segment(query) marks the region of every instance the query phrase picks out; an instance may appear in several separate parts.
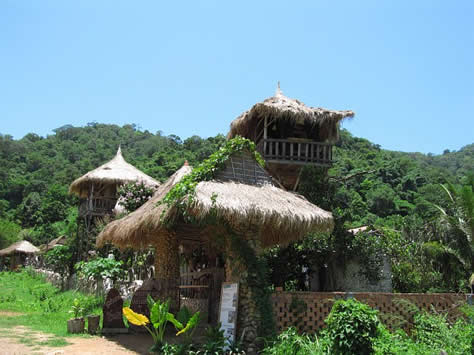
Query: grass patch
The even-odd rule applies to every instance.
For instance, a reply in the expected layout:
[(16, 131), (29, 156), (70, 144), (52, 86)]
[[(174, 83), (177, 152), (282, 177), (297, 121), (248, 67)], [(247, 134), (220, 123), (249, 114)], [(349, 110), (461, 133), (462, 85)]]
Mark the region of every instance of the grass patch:
[(102, 314), (103, 299), (92, 296), (85, 295), (76, 291), (70, 291), (62, 292), (57, 288), (50, 284), (40, 275), (30, 270), (24, 270), (20, 272), (0, 272), (0, 284), (3, 286), (0, 289), (0, 310), (23, 313), (21, 315), (0, 317), (0, 328), (10, 328), (16, 326), (25, 326), (37, 331), (53, 334), (59, 337), (76, 336), (67, 333), (67, 320), (71, 318), (70, 310), (74, 299), (78, 298), (85, 309), (85, 314)]
[(52, 338), (54, 339), (49, 339), (45, 341), (40, 342), (39, 345), (44, 346), (55, 347), (59, 347), (68, 345), (71, 343), (67, 342), (64, 338)]

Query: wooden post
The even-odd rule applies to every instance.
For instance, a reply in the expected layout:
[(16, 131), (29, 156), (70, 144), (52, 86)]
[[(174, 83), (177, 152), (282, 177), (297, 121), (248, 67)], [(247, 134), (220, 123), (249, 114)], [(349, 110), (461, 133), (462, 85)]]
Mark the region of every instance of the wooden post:
[(264, 158), (267, 153), (266, 149), (267, 139), (268, 135), (267, 137), (267, 117), (265, 117), (264, 120), (264, 148), (263, 152)]

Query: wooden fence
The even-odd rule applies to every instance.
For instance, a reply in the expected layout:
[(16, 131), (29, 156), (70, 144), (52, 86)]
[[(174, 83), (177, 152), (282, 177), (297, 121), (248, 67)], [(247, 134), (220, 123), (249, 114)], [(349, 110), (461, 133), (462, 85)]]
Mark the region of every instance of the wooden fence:
[(396, 293), (365, 293), (331, 292), (275, 292), (272, 296), (272, 301), (277, 331), (280, 332), (292, 326), (302, 332), (313, 333), (324, 327), (326, 318), (330, 313), (333, 303), (339, 299), (354, 298), (366, 304), (379, 311), (379, 317), (384, 324), (391, 329), (401, 327), (409, 330), (414, 314), (414, 306), (422, 310), (447, 314), (448, 320), (452, 321), (463, 316), (458, 307), (472, 301), (473, 295), (445, 293), (432, 294)]

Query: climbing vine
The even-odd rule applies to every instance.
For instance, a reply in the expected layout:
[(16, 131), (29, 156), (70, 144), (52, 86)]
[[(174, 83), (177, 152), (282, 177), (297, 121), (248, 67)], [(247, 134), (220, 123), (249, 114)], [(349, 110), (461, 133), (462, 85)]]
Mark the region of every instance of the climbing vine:
[(240, 264), (245, 265), (247, 271), (245, 279), (255, 301), (260, 317), (260, 325), (258, 331), (260, 337), (268, 338), (275, 337), (275, 325), (273, 315), (273, 310), (270, 297), (272, 293), (269, 282), (269, 269), (265, 258), (257, 255), (254, 248), (250, 245), (249, 241), (237, 235), (229, 228), (227, 228), (232, 250), (240, 260)]
[[(225, 167), (225, 163), (232, 154), (247, 150), (263, 168), (264, 161), (260, 154), (256, 151), (255, 144), (248, 139), (238, 136), (227, 141), (224, 146), (214, 153), (207, 159), (193, 169), (191, 173), (185, 176), (175, 185), (171, 189), (159, 203), (166, 204), (169, 209), (172, 206), (177, 207), (184, 215), (187, 207), (191, 205), (194, 201), (195, 189), (198, 183), (202, 181), (208, 181), (213, 179), (217, 173)], [(162, 216), (167, 212), (164, 210)]]
[[(199, 165), (193, 169), (191, 173), (183, 177), (166, 195), (160, 203), (166, 204), (168, 208), (174, 207), (178, 209), (183, 217), (189, 217), (191, 222), (205, 224), (226, 225), (227, 232), (219, 242), (225, 243), (225, 238), (230, 238), (230, 244), (232, 251), (248, 271), (243, 278), (251, 291), (260, 315), (259, 336), (265, 337), (275, 335), (275, 329), (272, 306), (270, 300), (271, 291), (268, 279), (269, 270), (265, 259), (256, 255), (255, 249), (250, 245), (249, 241), (236, 234), (224, 221), (220, 220), (213, 214), (208, 215), (205, 221), (194, 221), (186, 213), (187, 208), (193, 203), (195, 195), (195, 189), (199, 182), (212, 180), (221, 169), (225, 168), (225, 163), (232, 154), (248, 151), (263, 168), (265, 164), (263, 159), (256, 149), (255, 144), (249, 140), (238, 136), (230, 140), (222, 147)], [(213, 195), (211, 199), (215, 202), (217, 196)], [(166, 209), (161, 216), (166, 214)]]

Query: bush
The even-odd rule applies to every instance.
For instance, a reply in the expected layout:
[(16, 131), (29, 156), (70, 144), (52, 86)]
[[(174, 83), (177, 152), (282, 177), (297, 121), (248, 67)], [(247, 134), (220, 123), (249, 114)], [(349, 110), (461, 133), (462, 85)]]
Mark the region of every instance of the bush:
[(370, 354), (374, 353), (373, 344), (377, 336), (379, 323), (377, 312), (368, 306), (353, 299), (341, 300), (336, 301), (326, 321), (327, 325), (327, 335), (330, 341), (331, 352), (337, 354)]
[(118, 190), (119, 199), (118, 201), (119, 205), (123, 206), (128, 213), (133, 212), (141, 206), (150, 199), (153, 195), (156, 189), (155, 187), (146, 185), (145, 183), (141, 182), (137, 183), (134, 182), (122, 185)]
[(262, 351), (262, 354), (267, 355), (278, 355), (282, 354), (295, 355), (308, 355), (328, 354), (328, 345), (326, 339), (320, 339), (306, 335), (299, 335), (295, 329), (291, 327), (281, 333), (273, 343)]
[(116, 261), (115, 259), (99, 257), (95, 259), (87, 262), (81, 261), (76, 263), (75, 267), (79, 274), (87, 279), (92, 278), (97, 279), (101, 277), (111, 278), (114, 281), (121, 276), (124, 272), (121, 267), (123, 263), (122, 261)]

